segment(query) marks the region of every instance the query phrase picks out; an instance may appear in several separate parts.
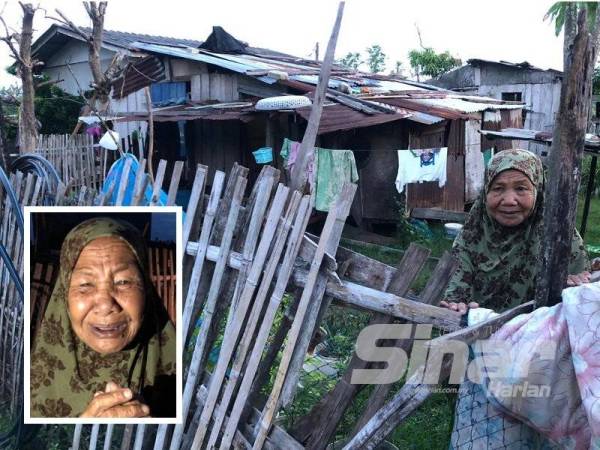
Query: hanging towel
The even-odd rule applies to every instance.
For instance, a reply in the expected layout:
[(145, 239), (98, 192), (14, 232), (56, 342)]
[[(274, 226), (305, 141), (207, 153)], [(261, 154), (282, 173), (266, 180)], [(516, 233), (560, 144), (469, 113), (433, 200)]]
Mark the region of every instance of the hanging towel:
[(398, 150), (398, 157), (399, 165), (396, 180), (396, 187), (399, 193), (403, 192), (405, 185), (409, 183), (428, 181), (438, 181), (439, 187), (443, 187), (446, 182), (447, 147), (441, 148), (417, 150)]
[(315, 196), (315, 209), (321, 211), (329, 211), (330, 207), (337, 199), (345, 182), (354, 182), (358, 181), (358, 175), (354, 155), (351, 150), (333, 150), (317, 148), (315, 150), (316, 181)]
[(285, 168), (291, 168), (294, 164), (296, 160), (300, 146), (300, 142), (293, 141), (285, 137), (281, 148), (280, 155), (284, 160), (285, 164)]
[[(281, 148), (280, 155), (284, 160), (285, 169), (292, 170), (297, 158), (301, 144), (300, 142), (293, 141), (285, 137)], [(316, 148), (312, 155), (309, 155), (306, 168), (307, 174), (307, 178), (311, 191), (314, 191), (315, 175), (315, 160)]]

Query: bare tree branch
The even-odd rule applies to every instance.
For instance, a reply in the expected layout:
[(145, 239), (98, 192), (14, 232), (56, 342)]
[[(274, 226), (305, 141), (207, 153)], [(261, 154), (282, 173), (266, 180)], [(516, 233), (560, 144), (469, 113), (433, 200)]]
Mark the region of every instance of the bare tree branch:
[(71, 21), (67, 17), (64, 13), (63, 13), (57, 8), (55, 10), (57, 14), (62, 18), (58, 19), (54, 17), (48, 16), (47, 17), (57, 21), (67, 26), (76, 33), (83, 39), (87, 42), (91, 42), (91, 36), (87, 33), (86, 33)]
[(0, 20), (5, 30), (5, 36), (0, 38), (0, 40), (5, 42), (9, 48), (11, 52), (13, 57), (17, 60), (18, 63), (24, 65), (25, 63), (15, 45), (16, 37), (16, 33), (10, 33), (7, 25), (2, 15), (0, 15)]
[(50, 85), (54, 85), (60, 83), (64, 81), (64, 79), (59, 79), (55, 80), (48, 80), (35, 84), (35, 89), (40, 89), (38, 88), (44, 87)]

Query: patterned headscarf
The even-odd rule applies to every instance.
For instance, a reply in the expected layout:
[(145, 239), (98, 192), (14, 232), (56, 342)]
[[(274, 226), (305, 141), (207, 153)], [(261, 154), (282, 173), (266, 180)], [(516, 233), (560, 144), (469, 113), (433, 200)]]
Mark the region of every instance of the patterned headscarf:
[[(58, 417), (78, 417), (85, 409), (96, 391), (103, 391), (107, 382), (112, 381), (123, 387), (129, 387), (140, 400), (150, 406), (150, 414), (155, 417), (174, 417), (176, 353), (175, 344), (175, 330), (151, 281), (147, 263), (147, 250), (139, 231), (128, 223), (104, 217), (84, 221), (69, 232), (62, 245), (59, 274), (37, 335), (31, 357), (31, 416), (51, 418)], [(68, 312), (68, 292), (72, 273), (81, 252), (91, 241), (103, 237), (117, 237), (126, 243), (135, 256), (144, 279), (145, 295), (145, 308), (142, 326), (132, 342), (121, 351), (105, 355), (97, 353), (78, 338), (72, 328)]]
[[(536, 280), (538, 262), (543, 234), (543, 209), (544, 175), (541, 160), (534, 154), (526, 150), (512, 149), (503, 151), (495, 155), (490, 162), (487, 169), (484, 189), (474, 204), (463, 228), (453, 245), (453, 253), (459, 261), (459, 267), (452, 278), (445, 295), (445, 300), (459, 302), (476, 302), (483, 306), (500, 311), (533, 299)], [(520, 225), (513, 227), (502, 226), (488, 214), (486, 203), (487, 192), (496, 176), (509, 169), (517, 170), (526, 175), (535, 187), (535, 205), (529, 217)], [(569, 274), (580, 273), (586, 269), (588, 262), (581, 237), (575, 230), (569, 267)]]

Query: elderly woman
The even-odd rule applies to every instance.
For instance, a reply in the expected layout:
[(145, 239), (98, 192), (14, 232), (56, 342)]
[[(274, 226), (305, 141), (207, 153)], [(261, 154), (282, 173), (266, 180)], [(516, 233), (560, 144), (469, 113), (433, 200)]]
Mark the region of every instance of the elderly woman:
[[(480, 306), (499, 312), (533, 299), (536, 282), (536, 274), (543, 236), (543, 208), (544, 174), (540, 159), (529, 151), (515, 149), (501, 152), (494, 156), (487, 167), (485, 188), (474, 205), (461, 233), (454, 242), (453, 251), (459, 262), (459, 267), (450, 282), (441, 305), (465, 314), (468, 309)], [(492, 400), (480, 384), (465, 381), (460, 387), (450, 445), (450, 449), (493, 448), (517, 448), (522, 449), (555, 448), (553, 444), (528, 425), (508, 414)], [(588, 262), (581, 237), (575, 230), (572, 242), (568, 284), (573, 285), (589, 282)]]
[[(497, 153), (487, 167), (485, 189), (476, 201), (460, 234), (454, 243), (453, 252), (459, 261), (459, 267), (450, 282), (441, 305), (463, 313), (470, 307), (483, 306), (499, 312), (534, 298), (537, 265), (543, 236), (543, 207), (544, 175), (540, 158), (527, 150), (514, 149)], [(575, 230), (572, 242), (568, 284), (573, 285), (589, 281), (589, 265), (581, 237)]]
[(151, 282), (147, 265), (147, 250), (138, 230), (127, 223), (108, 218), (95, 218), (81, 223), (68, 233), (61, 250), (59, 275), (38, 333), (31, 357), (31, 417), (107, 417), (122, 418), (145, 417), (175, 417), (175, 330)]

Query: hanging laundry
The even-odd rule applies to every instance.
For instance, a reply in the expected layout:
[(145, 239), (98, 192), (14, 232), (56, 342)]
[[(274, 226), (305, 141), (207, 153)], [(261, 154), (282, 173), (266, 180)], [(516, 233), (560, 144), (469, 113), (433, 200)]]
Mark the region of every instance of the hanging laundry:
[(444, 187), (446, 180), (447, 146), (443, 148), (411, 150), (398, 150), (398, 157), (399, 165), (396, 180), (396, 187), (398, 192), (403, 192), (405, 185), (409, 183), (429, 181), (438, 181), (438, 187)]
[[(285, 137), (281, 148), (280, 155), (284, 160), (284, 165), (286, 169), (291, 170), (296, 161), (301, 144), (300, 142), (293, 141)], [(307, 162), (307, 179), (312, 192), (314, 186), (315, 172), (314, 154), (310, 155)]]
[[(315, 195), (315, 209), (321, 211), (329, 211), (330, 207), (340, 193), (345, 182), (355, 182), (359, 179), (354, 155), (351, 150), (338, 150), (315, 148), (314, 152), (309, 157), (306, 168), (308, 182), (311, 190)], [(279, 155), (284, 159), (286, 169), (291, 170), (296, 161), (301, 143), (285, 138)]]
[(315, 148), (316, 169), (315, 209), (322, 211), (329, 211), (330, 207), (336, 201), (345, 182), (355, 182), (359, 179), (353, 152), (350, 150), (333, 150), (317, 148)]
[(280, 156), (284, 159), (285, 163), (285, 168), (291, 168), (295, 162), (297, 157), (300, 146), (300, 142), (293, 141), (287, 138), (285, 138), (280, 152)]

